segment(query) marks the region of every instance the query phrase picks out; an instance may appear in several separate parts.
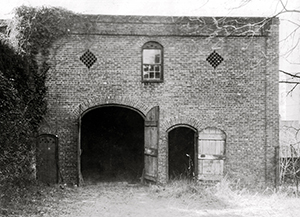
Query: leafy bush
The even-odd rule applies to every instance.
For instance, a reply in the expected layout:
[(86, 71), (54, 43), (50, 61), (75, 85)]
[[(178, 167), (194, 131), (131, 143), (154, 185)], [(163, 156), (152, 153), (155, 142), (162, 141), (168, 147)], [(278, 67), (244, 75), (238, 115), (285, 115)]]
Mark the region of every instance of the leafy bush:
[(63, 9), (57, 8), (48, 8), (46, 7), (38, 8), (23, 6), (16, 8), (14, 18), (9, 22), (7, 38), (0, 40), (0, 188), (2, 183), (16, 181), (28, 180), (32, 171), (32, 162), (34, 158), (34, 139), (36, 135), (38, 127), (46, 111), (46, 103), (45, 98), (46, 90), (45, 83), (46, 73), (49, 67), (47, 62), (50, 48), (53, 42), (67, 35), (70, 27), (76, 23), (79, 16)]
[(38, 75), (35, 61), (19, 54), (6, 42), (0, 41), (0, 145), (0, 183), (5, 183), (26, 180), (28, 180), (32, 172), (33, 149), (35, 132), (46, 110), (46, 104), (44, 97), (46, 90), (44, 83), (45, 77)]

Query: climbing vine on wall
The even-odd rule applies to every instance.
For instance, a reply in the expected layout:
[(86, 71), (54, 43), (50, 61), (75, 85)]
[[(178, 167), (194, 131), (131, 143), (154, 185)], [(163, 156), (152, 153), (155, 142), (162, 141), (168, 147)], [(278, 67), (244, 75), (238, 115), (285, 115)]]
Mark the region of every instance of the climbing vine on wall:
[(16, 9), (14, 18), (9, 22), (7, 30), (8, 37), (0, 42), (0, 126), (0, 187), (2, 182), (10, 183), (14, 180), (28, 179), (31, 170), (32, 158), (34, 154), (33, 150), (34, 140), (38, 127), (42, 120), (46, 112), (46, 88), (45, 83), (46, 77), (46, 73), (49, 67), (47, 61), (51, 45), (57, 40), (68, 35), (68, 28), (78, 21), (74, 19), (77, 15), (65, 10), (57, 8), (35, 8), (23, 6)]
[(67, 35), (69, 26), (72, 25), (72, 17), (75, 16), (73, 13), (63, 9), (57, 8), (46, 8), (48, 7), (37, 8), (25, 6), (21, 6), (15, 10), (15, 16), (12, 20), (9, 27), (10, 31), (10, 40), (19, 51), (20, 52), (28, 55), (32, 54), (36, 54), (41, 51), (43, 55), (47, 51), (53, 42), (58, 39)]
[(45, 88), (43, 84), (44, 76), (37, 76), (36, 69), (36, 65), (26, 56), (19, 55), (7, 42), (0, 42), (0, 43), (0, 187), (2, 182), (9, 183), (13, 181), (21, 181), (29, 178), (32, 171), (31, 165), (33, 154), (33, 138), (37, 128), (46, 110), (46, 104), (44, 98), (45, 92)]
[(69, 35), (72, 28), (73, 29), (79, 27), (84, 30), (88, 33), (91, 28), (91, 23), (88, 17), (83, 15), (77, 14), (62, 8), (52, 7), (35, 7), (21, 6), (15, 10), (15, 16), (12, 20), (9, 27), (10, 31), (10, 40), (19, 51), (23, 53), (30, 54), (36, 54), (40, 51), (45, 56), (49, 50), (51, 46), (55, 41), (60, 39)]
[[(69, 37), (70, 29), (79, 24), (86, 23), (86, 18), (64, 9), (53, 7), (34, 7), (22, 6), (15, 9), (15, 15), (8, 25), (9, 41), (18, 53), (29, 62), (28, 77), (28, 89), (36, 95), (29, 97), (28, 101), (36, 101), (35, 105), (40, 105), (35, 109), (40, 109), (45, 107), (45, 98), (46, 90), (45, 81), (49, 67), (49, 54), (53, 43), (62, 38)], [(37, 127), (41, 120), (42, 115), (38, 115), (39, 119), (34, 120), (32, 124)], [(45, 113), (45, 111), (41, 111), (41, 113)]]

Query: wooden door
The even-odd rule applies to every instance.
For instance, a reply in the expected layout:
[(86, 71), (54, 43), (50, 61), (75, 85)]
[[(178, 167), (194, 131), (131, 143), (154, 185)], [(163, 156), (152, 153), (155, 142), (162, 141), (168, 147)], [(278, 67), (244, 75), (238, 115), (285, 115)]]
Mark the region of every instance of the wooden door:
[(194, 154), (193, 158), (194, 166), (194, 178), (197, 178), (198, 176), (198, 134), (199, 133), (195, 132), (194, 137)]
[(55, 135), (47, 134), (42, 134), (44, 135), (40, 135), (37, 139), (36, 159), (37, 163), (36, 165), (37, 171), (37, 179), (45, 183), (51, 184), (59, 182), (58, 181), (58, 159), (57, 155), (58, 143), (58, 139)]
[(145, 162), (144, 177), (145, 179), (153, 181), (157, 181), (158, 158), (158, 138), (159, 128), (158, 124), (159, 120), (159, 107), (157, 106), (151, 109), (147, 114), (145, 120), (145, 133), (144, 154), (144, 164)]
[[(81, 122), (82, 124), (81, 116), (79, 116), (78, 121), (78, 127), (77, 129), (78, 135), (77, 154), (77, 172), (78, 178), (77, 182), (79, 182), (76, 184), (80, 185), (84, 183), (84, 182), (81, 170), (81, 156), (82, 152), (81, 145)], [(80, 105), (79, 110), (81, 113), (81, 107)]]
[(203, 180), (218, 180), (222, 179), (223, 175), (223, 171), (225, 155), (225, 141), (226, 137), (224, 133), (220, 130), (215, 128), (207, 128), (199, 133), (198, 150), (198, 179)]

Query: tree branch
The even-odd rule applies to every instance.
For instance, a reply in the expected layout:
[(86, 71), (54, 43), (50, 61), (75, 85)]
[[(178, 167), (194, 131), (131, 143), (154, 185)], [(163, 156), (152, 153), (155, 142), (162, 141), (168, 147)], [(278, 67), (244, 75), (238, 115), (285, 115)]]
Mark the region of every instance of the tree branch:
[[(279, 72), (281, 72), (292, 77), (296, 78), (300, 78), (300, 75), (296, 75), (299, 74), (300, 74), (300, 72), (298, 72), (294, 74), (292, 74), (283, 70), (279, 70)], [(299, 84), (300, 82), (300, 81), (298, 82)]]
[(279, 83), (283, 83), (294, 84), (300, 84), (300, 80), (299, 82), (295, 81), (279, 81)]

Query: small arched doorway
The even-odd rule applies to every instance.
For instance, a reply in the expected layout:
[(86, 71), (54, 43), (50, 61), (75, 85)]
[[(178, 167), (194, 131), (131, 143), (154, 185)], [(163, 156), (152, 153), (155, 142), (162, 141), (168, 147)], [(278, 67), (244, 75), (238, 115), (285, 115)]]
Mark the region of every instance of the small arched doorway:
[(81, 121), (81, 172), (85, 183), (90, 183), (108, 181), (118, 181), (137, 182), (142, 175), (144, 164), (144, 117), (137, 111), (131, 108), (121, 106), (111, 105), (96, 108), (89, 110), (82, 116)]
[(189, 126), (185, 125), (176, 126), (169, 131), (168, 132), (168, 158), (169, 178), (170, 180), (175, 179), (187, 178), (191, 178), (196, 176), (197, 169), (197, 161), (194, 159), (197, 159), (197, 131), (193, 128)]

